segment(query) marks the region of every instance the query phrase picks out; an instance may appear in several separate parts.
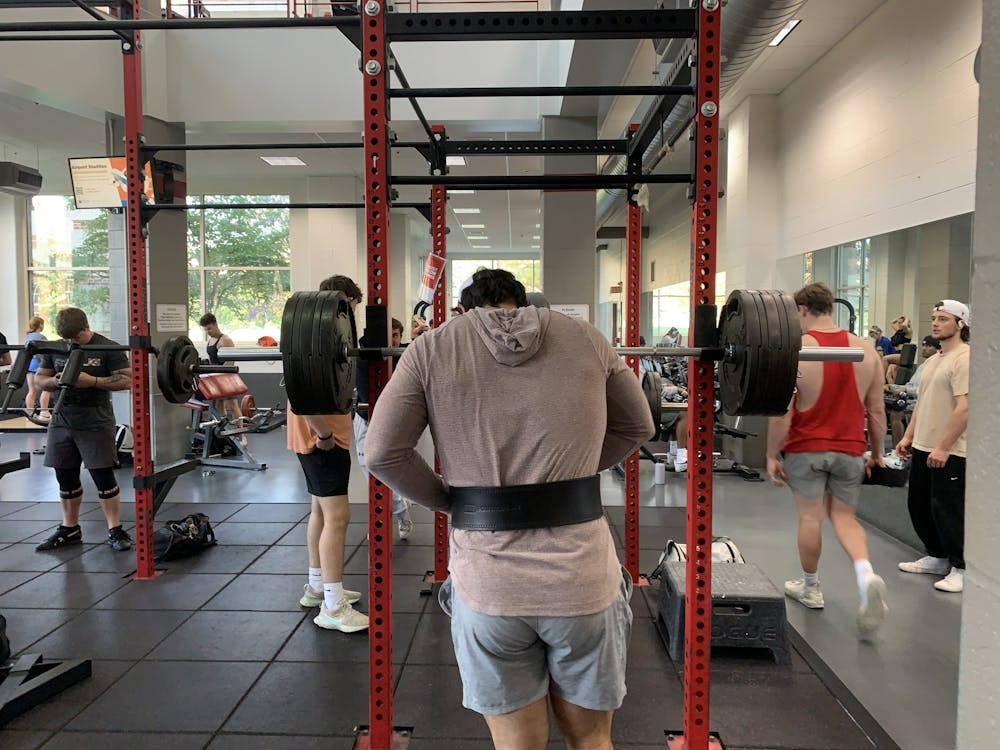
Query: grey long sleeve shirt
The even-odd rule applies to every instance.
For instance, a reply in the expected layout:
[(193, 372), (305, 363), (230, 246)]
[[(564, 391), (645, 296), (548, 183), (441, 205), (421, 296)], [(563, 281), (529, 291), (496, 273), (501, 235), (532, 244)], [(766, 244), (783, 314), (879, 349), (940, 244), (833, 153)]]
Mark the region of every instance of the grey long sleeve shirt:
[[(547, 309), (530, 307), (511, 310), (476, 309), (419, 338), (404, 353), (386, 388), (373, 411), (366, 442), (367, 468), (393, 489), (431, 509), (449, 510), (448, 486), (499, 486), (542, 483), (590, 476), (620, 461), (653, 434), (652, 416), (637, 379), (596, 328)], [(605, 519), (570, 526), (502, 532), (451, 531), (450, 571), (458, 594), (473, 610), (488, 614), (568, 616), (595, 613), (611, 605), (621, 583), (620, 567)], [(444, 475), (439, 478), (414, 449), (419, 437), (428, 424)]]

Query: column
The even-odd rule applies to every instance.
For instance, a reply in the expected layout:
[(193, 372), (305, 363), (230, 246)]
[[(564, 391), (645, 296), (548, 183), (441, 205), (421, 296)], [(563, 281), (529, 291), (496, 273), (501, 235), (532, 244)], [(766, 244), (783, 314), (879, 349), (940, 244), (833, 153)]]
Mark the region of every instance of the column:
[[(549, 302), (555, 304), (588, 304), (590, 311), (590, 322), (595, 320), (596, 283), (595, 222), (596, 205), (594, 191), (568, 192), (548, 191), (541, 195), (542, 215), (542, 288)], [(543, 118), (544, 140), (596, 139), (596, 121), (591, 118), (574, 118), (549, 116)], [(545, 174), (593, 174), (596, 169), (596, 156), (547, 156), (543, 158)]]
[(989, 341), (1000, 322), (1000, 307), (992, 303), (1000, 294), (1000, 264), (997, 260), (996, 239), (1000, 230), (1000, 214), (994, 209), (1000, 199), (1000, 180), (995, 169), (1000, 157), (1000, 143), (995, 136), (1000, 122), (1000, 5), (983, 3), (982, 62), (980, 77), (975, 227), (973, 240), (972, 317), (971, 385), (968, 439), (965, 558), (967, 566), (962, 611), (957, 748), (963, 750), (995, 746), (1000, 688), (1000, 654), (996, 647), (997, 623), (1000, 619), (1000, 558), (995, 551), (996, 540), (1000, 537), (1000, 515), (996, 511), (996, 473), (998, 466), (995, 447), (996, 425), (1000, 415), (1000, 383), (995, 374), (1000, 366), (1000, 351)]

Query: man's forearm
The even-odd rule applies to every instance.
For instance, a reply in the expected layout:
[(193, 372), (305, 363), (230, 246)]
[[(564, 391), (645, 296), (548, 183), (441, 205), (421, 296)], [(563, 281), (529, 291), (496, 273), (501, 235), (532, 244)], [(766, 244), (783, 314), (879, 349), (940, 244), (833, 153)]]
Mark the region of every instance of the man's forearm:
[(104, 377), (95, 376), (92, 387), (99, 390), (109, 391), (118, 391), (129, 390), (132, 384), (132, 380), (131, 376), (116, 372)]
[(873, 453), (881, 454), (884, 450), (885, 439), (887, 427), (885, 411), (870, 411), (867, 416), (869, 445)]

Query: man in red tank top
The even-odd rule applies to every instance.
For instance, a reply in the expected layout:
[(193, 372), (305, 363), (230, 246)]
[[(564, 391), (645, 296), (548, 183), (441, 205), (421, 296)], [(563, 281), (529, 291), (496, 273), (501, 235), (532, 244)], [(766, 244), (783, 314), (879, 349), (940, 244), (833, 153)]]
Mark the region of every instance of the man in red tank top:
[[(868, 557), (865, 531), (854, 516), (862, 482), (871, 465), (881, 465), (886, 429), (882, 383), (884, 378), (880, 360), (871, 343), (841, 329), (833, 319), (833, 292), (823, 283), (813, 283), (794, 293), (803, 333), (802, 346), (862, 347), (866, 352), (862, 362), (800, 362), (796, 391), (785, 415), (770, 419), (767, 458), (767, 474), (776, 486), (790, 485), (798, 510), (798, 549), (804, 576), (785, 583), (786, 595), (815, 610), (825, 606), (818, 576), (823, 516), (827, 514), (842, 546), (854, 564), (860, 599), (857, 621), (861, 635), (870, 636), (881, 626), (887, 612), (884, 580), (874, 572)], [(864, 458), (866, 447), (865, 416), (872, 448), (870, 458)]]

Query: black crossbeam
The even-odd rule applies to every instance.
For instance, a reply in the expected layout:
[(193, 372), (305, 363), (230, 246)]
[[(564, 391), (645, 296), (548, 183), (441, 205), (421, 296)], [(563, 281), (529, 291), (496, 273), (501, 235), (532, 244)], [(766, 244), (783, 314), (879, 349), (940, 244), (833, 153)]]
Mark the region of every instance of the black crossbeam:
[(65, 32), (139, 30), (162, 30), (167, 29), (186, 30), (261, 28), (312, 28), (335, 27), (360, 27), (359, 17), (343, 16), (339, 17), (289, 18), (285, 17), (253, 18), (204, 18), (175, 20), (155, 19), (118, 19), (102, 21), (80, 21), (10, 22), (0, 23), (0, 34), (23, 32)]
[(412, 41), (551, 39), (594, 39), (689, 38), (696, 33), (697, 11), (688, 9), (634, 10), (617, 9), (597, 11), (447, 13), (390, 13), (386, 19), (387, 36), (391, 42)]
[(308, 142), (306, 143), (268, 143), (234, 144), (149, 144), (141, 146), (142, 150), (149, 152), (165, 151), (261, 150), (329, 149), (361, 149), (365, 146), (363, 142), (334, 143), (316, 142)]
[[(534, 140), (512, 141), (468, 141), (446, 140), (443, 145), (445, 153), (449, 155), (592, 155), (619, 154), (627, 153), (627, 142), (623, 140), (556, 140), (544, 141)], [(393, 148), (415, 148), (419, 150), (425, 148), (428, 144), (421, 142), (398, 142), (393, 144)]]
[(625, 188), (632, 184), (687, 184), (691, 182), (691, 175), (686, 174), (624, 175), (536, 175), (514, 177), (510, 176), (473, 176), (407, 175), (391, 177), (390, 182), (393, 186), (431, 185), (440, 184), (452, 189), (495, 190), (537, 190), (544, 189), (567, 190), (586, 190), (604, 188)]
[[(363, 209), (366, 205), (362, 202), (322, 203), (318, 202), (310, 203), (243, 203), (239, 204), (217, 203), (187, 204), (146, 204), (141, 207), (144, 212), (156, 212), (162, 210), (182, 211), (203, 209), (208, 210), (231, 210), (276, 208), (295, 209)], [(429, 207), (429, 202), (404, 202), (392, 204), (392, 208), (411, 208), (422, 210)]]
[(693, 88), (689, 86), (533, 86), (499, 87), (443, 88), (425, 88), (391, 89), (387, 92), (390, 98), (448, 98), (573, 96), (632, 95), (640, 96), (674, 94), (681, 95), (694, 93)]
[(19, 41), (30, 41), (34, 42), (45, 41), (112, 41), (121, 42), (120, 37), (115, 35), (79, 34), (26, 34), (22, 35), (0, 35), (0, 42), (10, 41), (14, 42)]

